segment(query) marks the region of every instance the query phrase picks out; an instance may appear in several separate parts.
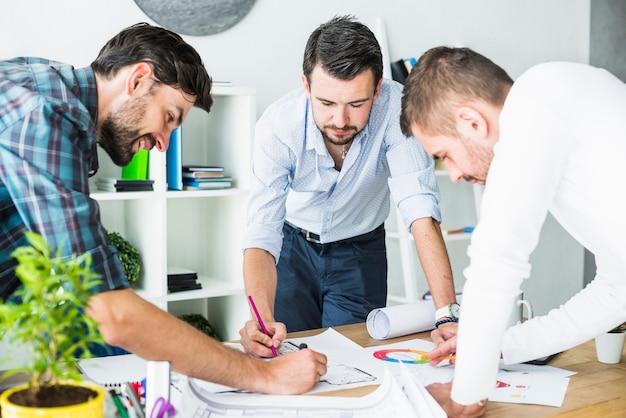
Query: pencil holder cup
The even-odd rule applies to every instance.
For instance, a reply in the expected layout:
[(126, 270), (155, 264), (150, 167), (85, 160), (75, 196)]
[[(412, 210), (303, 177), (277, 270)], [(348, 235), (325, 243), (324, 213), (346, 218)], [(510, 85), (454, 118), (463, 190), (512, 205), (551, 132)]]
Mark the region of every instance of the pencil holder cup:
[(595, 339), (596, 352), (598, 361), (607, 364), (613, 364), (620, 363), (626, 338), (626, 333), (622, 332), (609, 332), (598, 335)]

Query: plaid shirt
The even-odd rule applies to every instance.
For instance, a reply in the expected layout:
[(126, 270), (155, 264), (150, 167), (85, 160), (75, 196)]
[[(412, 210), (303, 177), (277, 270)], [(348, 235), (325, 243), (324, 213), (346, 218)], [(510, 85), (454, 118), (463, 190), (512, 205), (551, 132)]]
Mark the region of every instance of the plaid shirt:
[(89, 197), (88, 177), (93, 167), (97, 166), (96, 140), (97, 136), (97, 92), (94, 73), (90, 68), (75, 69), (69, 65), (38, 58), (16, 58), (0, 62), (0, 295), (4, 300), (18, 287), (19, 282), (14, 273), (16, 261), (10, 256), (14, 249), (27, 243), (23, 231), (30, 230), (42, 235), (54, 251), (61, 246), (64, 256), (91, 252), (93, 269), (102, 276), (101, 291), (130, 287), (114, 248), (109, 246), (106, 232), (101, 224), (98, 203)]

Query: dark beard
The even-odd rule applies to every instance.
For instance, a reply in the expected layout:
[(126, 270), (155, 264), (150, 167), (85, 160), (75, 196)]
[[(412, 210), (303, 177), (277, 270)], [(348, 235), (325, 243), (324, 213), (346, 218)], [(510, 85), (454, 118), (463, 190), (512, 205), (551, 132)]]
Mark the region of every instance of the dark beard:
[[(333, 139), (326, 134), (324, 130), (320, 129), (320, 131), (325, 141), (327, 141), (332, 144), (337, 146), (341, 146), (350, 144), (358, 134), (360, 132), (355, 129), (353, 129), (354, 134), (349, 136), (344, 136), (339, 140)], [(328, 127), (331, 128), (335, 128), (333, 127)]]
[[(132, 101), (126, 102), (118, 109), (114, 111), (103, 121), (99, 130), (98, 141), (99, 145), (105, 150), (115, 164), (119, 166), (125, 166), (129, 164), (134, 156), (133, 147), (142, 137), (139, 131), (133, 127), (139, 125), (144, 116), (149, 96)], [(152, 146), (156, 143), (152, 135), (144, 135), (144, 139), (150, 141)]]
[[(108, 118), (101, 124), (98, 141), (99, 145), (107, 152), (114, 164), (121, 166), (125, 166), (130, 163), (134, 155), (132, 151), (132, 144), (139, 139), (134, 139), (129, 145), (127, 140), (122, 142), (122, 138), (137, 138), (138, 131), (130, 132), (126, 129), (116, 126), (115, 122)], [(119, 140), (115, 141), (117, 137)]]

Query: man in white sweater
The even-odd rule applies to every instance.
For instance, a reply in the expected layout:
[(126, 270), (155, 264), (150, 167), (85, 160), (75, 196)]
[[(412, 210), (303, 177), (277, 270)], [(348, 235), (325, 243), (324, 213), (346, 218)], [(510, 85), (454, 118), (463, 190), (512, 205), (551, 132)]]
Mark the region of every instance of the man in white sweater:
[[(425, 52), (406, 81), (403, 94), (401, 124), (404, 133), (416, 136), (430, 155), (443, 161), (453, 181), (465, 180), (485, 185), (479, 223), (474, 231), (469, 249), (470, 265), (464, 272), (467, 280), (463, 292), (463, 308), (457, 336), (446, 341), (439, 339), (431, 357), (457, 352), (455, 379), (450, 385), (429, 385), (429, 390), (451, 417), (475, 417), (485, 413), (487, 398), (493, 389), (500, 356), (508, 364), (526, 361), (576, 346), (626, 321), (626, 246), (621, 242), (626, 234), (626, 199), (623, 195), (623, 169), (626, 165), (626, 85), (607, 71), (582, 64), (559, 62), (544, 63), (531, 68), (514, 82), (504, 70), (485, 57), (467, 48), (438, 47)], [(542, 226), (548, 212), (576, 239), (595, 256), (597, 271), (593, 282), (559, 308), (507, 330), (507, 322), (523, 280), (530, 276), (529, 256), (536, 246)]]

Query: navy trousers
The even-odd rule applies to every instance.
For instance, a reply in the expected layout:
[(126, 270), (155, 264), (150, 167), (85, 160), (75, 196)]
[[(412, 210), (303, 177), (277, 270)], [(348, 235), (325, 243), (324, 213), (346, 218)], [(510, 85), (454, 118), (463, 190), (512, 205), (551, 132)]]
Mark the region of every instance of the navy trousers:
[(354, 238), (323, 244), (307, 241), (301, 229), (285, 224), (283, 228), (284, 238), (280, 257), (277, 266), (278, 280), (274, 314), (277, 321), (285, 323), (288, 332), (364, 322), (369, 312), (373, 309), (385, 306), (387, 295), (387, 262), (385, 240), (385, 231), (383, 225), (368, 233)]

